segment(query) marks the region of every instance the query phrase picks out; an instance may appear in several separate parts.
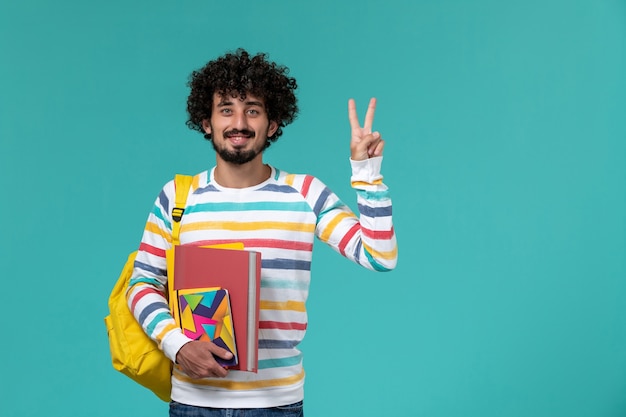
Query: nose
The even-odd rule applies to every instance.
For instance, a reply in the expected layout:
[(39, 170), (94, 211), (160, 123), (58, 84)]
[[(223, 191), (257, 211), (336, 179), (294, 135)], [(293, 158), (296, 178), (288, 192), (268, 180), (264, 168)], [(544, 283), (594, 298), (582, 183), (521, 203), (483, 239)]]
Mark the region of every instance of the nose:
[(242, 130), (247, 129), (247, 120), (246, 116), (244, 112), (236, 112), (233, 119), (233, 127), (238, 130)]

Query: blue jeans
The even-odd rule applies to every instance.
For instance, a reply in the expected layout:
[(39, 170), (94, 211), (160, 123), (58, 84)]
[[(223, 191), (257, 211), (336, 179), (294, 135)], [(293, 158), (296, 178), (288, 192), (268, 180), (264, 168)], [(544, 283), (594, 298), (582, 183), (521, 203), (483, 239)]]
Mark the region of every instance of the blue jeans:
[(292, 404), (278, 407), (251, 409), (227, 409), (200, 407), (182, 404), (171, 400), (169, 411), (170, 417), (303, 417), (303, 401)]

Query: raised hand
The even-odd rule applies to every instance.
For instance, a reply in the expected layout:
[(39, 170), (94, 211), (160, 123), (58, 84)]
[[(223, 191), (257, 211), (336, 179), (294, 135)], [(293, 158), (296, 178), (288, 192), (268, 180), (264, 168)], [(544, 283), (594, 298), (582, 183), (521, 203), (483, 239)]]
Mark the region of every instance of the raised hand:
[(379, 132), (372, 132), (372, 127), (376, 105), (376, 99), (371, 97), (367, 111), (363, 127), (360, 125), (356, 110), (356, 105), (354, 99), (349, 99), (348, 107), (349, 119), (351, 127), (351, 138), (350, 147), (352, 160), (363, 160), (377, 156), (382, 156), (384, 143)]

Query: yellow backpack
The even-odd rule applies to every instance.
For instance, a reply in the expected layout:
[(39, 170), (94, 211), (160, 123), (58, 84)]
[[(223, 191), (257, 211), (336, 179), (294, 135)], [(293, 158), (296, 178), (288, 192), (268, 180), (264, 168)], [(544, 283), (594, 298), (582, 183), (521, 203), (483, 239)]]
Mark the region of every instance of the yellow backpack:
[[(126, 297), (126, 293), (133, 270), (136, 251), (129, 255), (128, 259), (109, 297), (109, 315), (104, 319), (107, 329), (113, 367), (133, 380), (152, 391), (163, 401), (170, 402), (172, 362), (162, 352), (154, 341), (146, 334), (129, 309)], [(176, 195), (174, 208), (172, 210), (172, 246), (179, 244), (180, 221), (185, 210), (187, 197), (193, 177), (184, 175), (176, 175), (175, 180)], [(167, 287), (172, 288), (170, 281)]]

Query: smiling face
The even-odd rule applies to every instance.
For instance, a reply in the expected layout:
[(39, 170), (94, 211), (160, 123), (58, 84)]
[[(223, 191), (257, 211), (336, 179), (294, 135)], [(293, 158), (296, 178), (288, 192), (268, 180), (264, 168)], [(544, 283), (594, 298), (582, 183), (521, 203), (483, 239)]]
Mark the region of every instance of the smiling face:
[(226, 162), (238, 165), (242, 165), (257, 159), (261, 162), (261, 155), (266, 146), (267, 138), (275, 133), (278, 127), (277, 122), (269, 121), (264, 101), (258, 97), (248, 94), (242, 101), (238, 96), (226, 95), (222, 96), (215, 92), (213, 99), (212, 110), (210, 120), (203, 120), (202, 124), (206, 133), (212, 136), (211, 141), (218, 157)]

